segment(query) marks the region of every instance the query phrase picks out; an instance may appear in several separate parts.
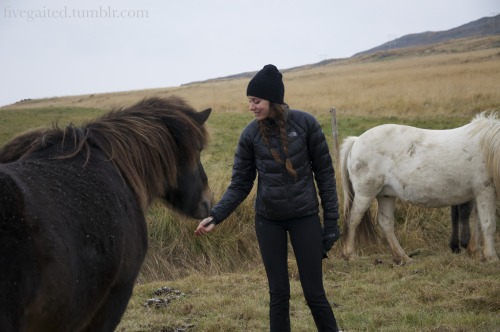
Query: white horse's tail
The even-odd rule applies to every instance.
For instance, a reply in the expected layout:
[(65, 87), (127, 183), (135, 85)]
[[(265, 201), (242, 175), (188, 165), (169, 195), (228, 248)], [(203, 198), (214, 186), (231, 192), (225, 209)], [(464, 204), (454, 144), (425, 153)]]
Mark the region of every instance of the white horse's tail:
[[(341, 146), (339, 155), (340, 157), (340, 173), (343, 190), (343, 195), (344, 199), (343, 210), (345, 221), (349, 220), (350, 211), (353, 201), (354, 194), (351, 181), (348, 173), (347, 166), (348, 156), (355, 141), (356, 141), (357, 137), (353, 136), (345, 138)], [(343, 227), (348, 228), (346, 221)], [(345, 229), (344, 234), (346, 233), (347, 229)]]
[[(346, 240), (349, 232), (349, 228), (350, 214), (355, 194), (347, 167), (348, 158), (353, 145), (358, 137), (351, 136), (344, 139), (340, 149), (340, 174), (343, 190), (343, 212), (344, 216), (343, 231), (343, 239)], [(377, 233), (370, 210), (369, 208), (363, 216), (355, 235), (355, 242), (372, 243), (376, 242), (377, 237)]]

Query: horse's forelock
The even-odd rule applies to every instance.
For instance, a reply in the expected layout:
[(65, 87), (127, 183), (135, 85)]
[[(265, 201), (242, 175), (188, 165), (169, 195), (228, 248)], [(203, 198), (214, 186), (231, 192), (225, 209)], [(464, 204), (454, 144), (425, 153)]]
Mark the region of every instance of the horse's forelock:
[(156, 98), (145, 99), (130, 107), (110, 112), (97, 120), (87, 125), (91, 133), (92, 137), (105, 152), (129, 183), (138, 196), (144, 207), (149, 203), (152, 197), (162, 193), (165, 185), (175, 188), (179, 168), (179, 160), (183, 160), (187, 165), (194, 166), (200, 149), (206, 144), (207, 136), (205, 128), (197, 123), (192, 117), (196, 112), (183, 100), (176, 97), (166, 99)]
[(142, 114), (146, 114), (158, 121), (168, 130), (175, 146), (170, 146), (178, 151), (175, 152), (182, 154), (183, 160), (186, 160), (189, 164), (194, 165), (200, 148), (204, 147), (207, 142), (207, 133), (205, 128), (196, 121), (195, 116), (197, 113), (185, 100), (179, 97), (174, 96), (167, 98), (161, 98), (155, 97), (144, 99), (130, 108), (132, 112), (137, 111)]

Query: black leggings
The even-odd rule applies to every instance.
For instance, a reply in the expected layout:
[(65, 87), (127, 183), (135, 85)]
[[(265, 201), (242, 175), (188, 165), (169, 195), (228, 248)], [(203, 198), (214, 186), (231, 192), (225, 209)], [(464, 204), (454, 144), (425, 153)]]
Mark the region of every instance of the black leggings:
[(276, 221), (266, 219), (256, 214), (255, 221), (256, 233), (263, 261), (268, 278), (270, 298), (270, 327), (271, 332), (280, 331), (290, 331), (289, 303), (290, 295), (290, 286), (287, 261), (288, 257), (288, 250), (287, 233), (289, 235), (297, 263), (300, 279), (305, 298), (313, 316), (318, 331), (337, 331), (337, 324), (331, 307), (326, 297), (323, 285), (322, 264), (322, 230), (319, 217), (315, 215), (284, 221)]

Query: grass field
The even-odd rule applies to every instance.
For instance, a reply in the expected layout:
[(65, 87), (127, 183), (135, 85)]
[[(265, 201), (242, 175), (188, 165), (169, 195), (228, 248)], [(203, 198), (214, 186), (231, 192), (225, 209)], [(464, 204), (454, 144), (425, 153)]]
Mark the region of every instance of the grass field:
[[(448, 245), (451, 227), (449, 209), (424, 209), (398, 203), (396, 214), (396, 234), (406, 252), (415, 254), (414, 263), (404, 266), (393, 265), (385, 242), (360, 249), (358, 260), (347, 262), (340, 259), (341, 242), (335, 245), (330, 259), (324, 261), (325, 286), (340, 325), (346, 331), (500, 331), (500, 264), (489, 264), (470, 257), (465, 253), (451, 255)], [(388, 54), (330, 63), (323, 66), (285, 72), (286, 99), (292, 108), (299, 108), (314, 114), (321, 123), (332, 149), (333, 143), (330, 108), (337, 107), (339, 139), (351, 135), (357, 135), (374, 126), (385, 123), (399, 123), (433, 129), (453, 128), (469, 122), (474, 115), (483, 111), (500, 111), (500, 51), (498, 40), (493, 38), (488, 43), (497, 43), (495, 47), (470, 48), (471, 41), (405, 53)], [(268, 327), (268, 297), (266, 279), (260, 259), (253, 229), (252, 193), (235, 213), (207, 237), (197, 238), (192, 235), (198, 221), (182, 217), (155, 203), (148, 211), (150, 248), (139, 277), (135, 291), (118, 331), (266, 331)], [(57, 122), (62, 125), (72, 122), (78, 124), (112, 108), (128, 105), (145, 96), (177, 94), (183, 96), (198, 109), (212, 107), (214, 111), (207, 124), (211, 137), (210, 145), (201, 156), (216, 198), (221, 196), (229, 182), (234, 151), (241, 130), (253, 118), (247, 108), (244, 92), (248, 79), (239, 79), (195, 84), (174, 88), (54, 98), (47, 100), (30, 100), (0, 109), (0, 145), (24, 130)], [(290, 255), (289, 268), (292, 281), (292, 331), (314, 331), (314, 324), (302, 295), (293, 255)], [(497, 230), (496, 247), (500, 254), (500, 237)]]

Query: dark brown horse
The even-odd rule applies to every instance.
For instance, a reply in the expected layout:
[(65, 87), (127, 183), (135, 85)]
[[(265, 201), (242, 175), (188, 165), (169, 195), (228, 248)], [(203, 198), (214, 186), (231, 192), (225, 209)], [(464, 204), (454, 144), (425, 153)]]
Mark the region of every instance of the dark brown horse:
[(208, 186), (207, 177), (199, 159), (200, 152), (207, 142), (207, 132), (203, 126), (211, 111), (195, 112), (183, 99), (172, 97), (167, 99), (153, 98), (143, 100), (131, 107), (110, 112), (80, 128), (70, 125), (63, 129), (56, 127), (30, 131), (13, 139), (0, 150), (0, 328), (3, 332), (16, 331), (113, 331), (125, 310), (147, 250), (147, 231), (144, 213), (150, 203), (158, 198), (180, 213), (198, 219), (207, 217), (212, 204), (212, 194)]

